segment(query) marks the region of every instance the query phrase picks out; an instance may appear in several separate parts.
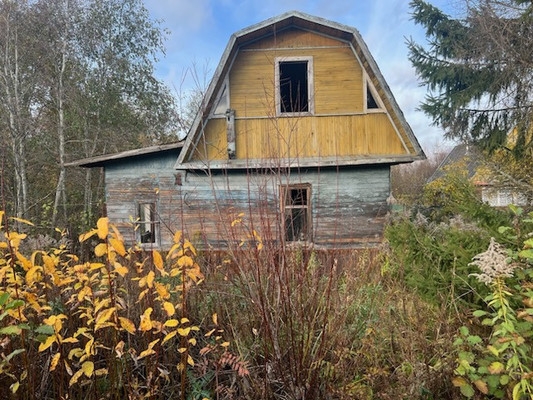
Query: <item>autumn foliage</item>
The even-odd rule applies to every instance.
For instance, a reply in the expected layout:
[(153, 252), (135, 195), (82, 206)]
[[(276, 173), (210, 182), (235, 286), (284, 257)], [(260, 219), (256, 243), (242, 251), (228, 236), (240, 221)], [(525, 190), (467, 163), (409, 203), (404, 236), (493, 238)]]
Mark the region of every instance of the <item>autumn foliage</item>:
[[(174, 236), (175, 243), (165, 257), (156, 250), (146, 254), (135, 248), (126, 249), (119, 231), (104, 218), (99, 220), (96, 228), (80, 236), (79, 241), (94, 243), (94, 261), (82, 262), (63, 245), (48, 251), (38, 250), (29, 255), (22, 254), (21, 245), (27, 234), (10, 231), (8, 218), (0, 211), (1, 228), (5, 234), (0, 242), (0, 342), (2, 357), (0, 364), (0, 397), (72, 399), (77, 398), (159, 398), (185, 398), (191, 376), (205, 373), (205, 366), (229, 368), (237, 376), (248, 375), (246, 364), (228, 351), (230, 343), (225, 340), (216, 314), (211, 315), (207, 321), (191, 321), (187, 312), (187, 297), (202, 281), (204, 277), (196, 260), (196, 251), (193, 245), (178, 232)], [(18, 220), (23, 225), (30, 222)]]

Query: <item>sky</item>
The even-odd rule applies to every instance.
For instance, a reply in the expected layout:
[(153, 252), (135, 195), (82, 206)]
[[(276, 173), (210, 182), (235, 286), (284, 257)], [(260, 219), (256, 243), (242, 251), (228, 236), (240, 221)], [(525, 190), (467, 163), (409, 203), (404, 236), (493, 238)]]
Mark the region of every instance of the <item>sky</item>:
[[(442, 129), (432, 126), (431, 122), (418, 108), (426, 94), (426, 89), (419, 84), (415, 72), (408, 59), (406, 40), (412, 37), (419, 43), (425, 43), (424, 30), (410, 19), (409, 0), (182, 0), (143, 0), (153, 19), (161, 20), (161, 28), (167, 29), (166, 54), (161, 56), (156, 65), (156, 75), (179, 94), (198, 86), (206, 88), (232, 33), (288, 11), (295, 10), (354, 27), (360, 32), (405, 116), (427, 155), (451, 146), (450, 142), (444, 141)], [(432, 0), (431, 3), (450, 14), (454, 15), (454, 5), (459, 0)]]

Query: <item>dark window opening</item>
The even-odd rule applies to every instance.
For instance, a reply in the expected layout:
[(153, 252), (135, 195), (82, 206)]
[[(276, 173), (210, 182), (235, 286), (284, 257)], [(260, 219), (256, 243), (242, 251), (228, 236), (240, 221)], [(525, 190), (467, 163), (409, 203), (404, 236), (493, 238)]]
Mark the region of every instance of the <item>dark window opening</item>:
[(307, 186), (287, 186), (282, 188), (284, 221), (285, 237), (286, 241), (301, 241), (310, 240), (311, 225), (310, 222), (310, 186), (306, 185)]
[(155, 209), (155, 203), (139, 203), (139, 219), (137, 224), (141, 243), (156, 243), (156, 232)]
[(378, 109), (380, 108), (372, 93), (371, 89), (370, 89), (367, 84), (367, 109)]
[(308, 61), (288, 61), (279, 63), (279, 82), (280, 104), (280, 109), (282, 113), (301, 112), (305, 112), (309, 111), (308, 84)]

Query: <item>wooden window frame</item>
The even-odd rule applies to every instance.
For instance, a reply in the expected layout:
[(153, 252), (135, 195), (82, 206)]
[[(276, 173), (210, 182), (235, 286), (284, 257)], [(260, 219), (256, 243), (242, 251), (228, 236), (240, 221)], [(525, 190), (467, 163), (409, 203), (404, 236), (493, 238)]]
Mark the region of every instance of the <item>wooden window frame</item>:
[(226, 77), (223, 81), (223, 83), (221, 87), (214, 103), (213, 111), (212, 116), (218, 118), (226, 117), (226, 112), (230, 107), (229, 78)]
[[(275, 96), (276, 116), (291, 116), (314, 115), (314, 78), (313, 56), (296, 56), (294, 57), (275, 57)], [(281, 93), (280, 70), (280, 64), (287, 63), (292, 62), (307, 62), (307, 110), (303, 111), (299, 111), (283, 112), (282, 109)]]
[[(281, 214), (283, 233), (286, 242), (296, 242), (301, 241), (312, 242), (312, 212), (311, 195), (312, 186), (308, 183), (301, 183), (299, 184), (292, 184), (280, 185)], [(305, 195), (301, 204), (294, 204), (293, 190), (301, 191), (305, 191)], [(303, 230), (295, 232), (294, 226), (301, 225), (296, 221), (303, 216)], [(303, 211), (303, 213), (298, 213), (298, 211)]]
[[(137, 212), (136, 231), (137, 241), (144, 247), (159, 246), (160, 225), (157, 216), (157, 212), (156, 203), (152, 201), (139, 201), (136, 205)], [(146, 212), (148, 210), (150, 214), (147, 219)]]
[[(364, 107), (366, 112), (368, 113), (383, 112), (385, 108), (383, 103), (373, 84), (368, 76), (366, 76), (364, 82)], [(368, 107), (368, 93), (370, 93), (377, 107), (372, 108)]]

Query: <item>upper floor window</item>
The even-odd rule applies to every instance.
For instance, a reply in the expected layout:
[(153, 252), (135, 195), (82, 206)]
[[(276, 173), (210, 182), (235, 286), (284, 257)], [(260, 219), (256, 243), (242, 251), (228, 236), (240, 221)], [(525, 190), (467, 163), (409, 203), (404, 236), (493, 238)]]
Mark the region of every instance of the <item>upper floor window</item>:
[(276, 100), (277, 114), (288, 114), (309, 113), (313, 113), (313, 103), (312, 99), (313, 85), (313, 61), (312, 57), (285, 57), (281, 58), (276, 58)]
[(382, 111), (384, 107), (383, 106), (378, 94), (375, 88), (368, 77), (365, 81), (366, 91), (366, 111)]
[(218, 117), (225, 116), (226, 111), (230, 108), (229, 93), (229, 80), (226, 78), (216, 98), (215, 106), (214, 108), (213, 115)]

